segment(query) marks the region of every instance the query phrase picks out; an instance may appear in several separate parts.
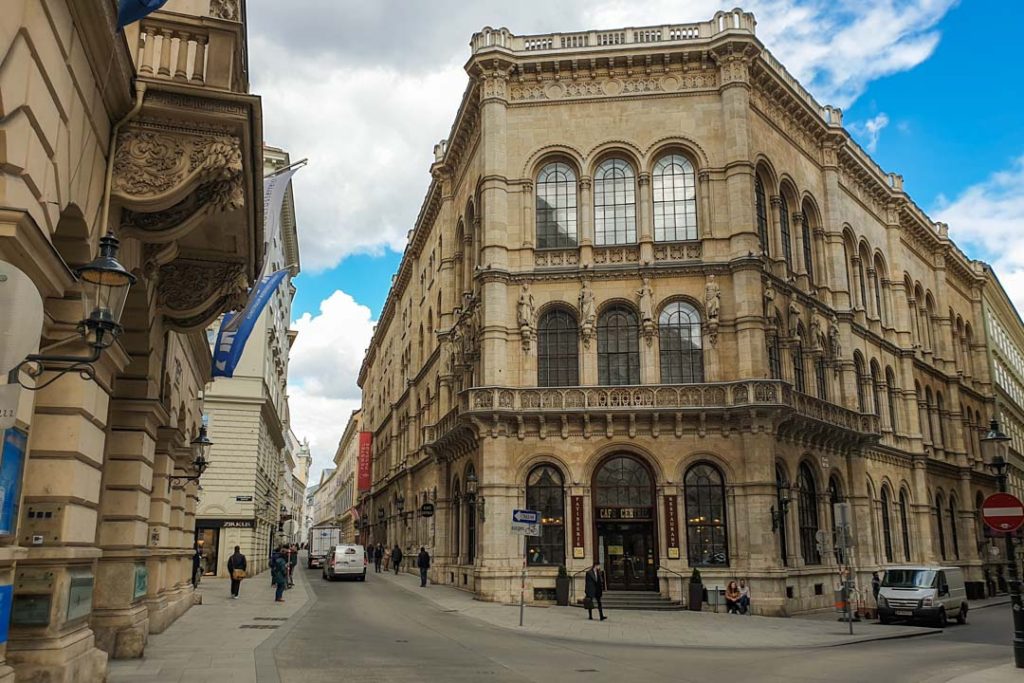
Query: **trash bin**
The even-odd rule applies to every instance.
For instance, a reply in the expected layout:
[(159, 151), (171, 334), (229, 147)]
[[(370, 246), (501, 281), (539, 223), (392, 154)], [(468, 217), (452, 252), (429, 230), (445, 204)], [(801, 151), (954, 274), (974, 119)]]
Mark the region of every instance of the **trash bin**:
[(966, 596), (968, 600), (981, 600), (985, 598), (985, 585), (983, 581), (969, 581), (965, 583)]

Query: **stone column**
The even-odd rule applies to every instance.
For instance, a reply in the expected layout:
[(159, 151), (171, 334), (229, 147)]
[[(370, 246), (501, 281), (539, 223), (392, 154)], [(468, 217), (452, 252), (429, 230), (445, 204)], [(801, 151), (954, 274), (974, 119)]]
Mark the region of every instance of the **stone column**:
[(171, 547), (170, 517), (171, 513), (171, 492), (168, 478), (173, 466), (172, 456), (165, 450), (161, 451), (159, 443), (154, 459), (152, 492), (150, 497), (149, 528), (150, 555), (147, 564), (149, 575), (149, 584), (145, 602), (149, 615), (149, 633), (161, 633), (178, 615), (169, 610), (170, 590), (173, 586), (169, 583), (170, 569), (168, 561), (168, 552)]
[(639, 196), (637, 223), (638, 223), (638, 240), (640, 247), (640, 263), (648, 263), (653, 262), (653, 243), (654, 239), (653, 224), (651, 174), (646, 172), (640, 172), (637, 177)]
[(588, 176), (582, 176), (579, 181), (578, 229), (580, 249), (580, 266), (590, 266), (593, 262), (593, 250), (595, 231), (593, 212), (592, 178)]

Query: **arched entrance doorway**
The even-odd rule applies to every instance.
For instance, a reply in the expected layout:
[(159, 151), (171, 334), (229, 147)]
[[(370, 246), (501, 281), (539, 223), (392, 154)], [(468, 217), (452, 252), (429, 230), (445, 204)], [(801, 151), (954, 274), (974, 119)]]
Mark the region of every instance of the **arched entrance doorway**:
[(595, 555), (604, 567), (608, 588), (614, 590), (657, 590), (657, 560), (654, 479), (648, 466), (637, 457), (627, 454), (616, 454), (603, 461), (595, 472), (592, 489), (595, 526)]

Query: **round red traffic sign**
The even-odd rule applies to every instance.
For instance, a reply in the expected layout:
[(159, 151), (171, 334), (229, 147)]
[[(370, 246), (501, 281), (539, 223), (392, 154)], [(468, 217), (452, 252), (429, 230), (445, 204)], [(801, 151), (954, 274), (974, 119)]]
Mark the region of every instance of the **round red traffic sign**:
[(982, 504), (982, 516), (986, 525), (995, 531), (1007, 533), (1013, 532), (1024, 524), (1024, 504), (1016, 497), (1007, 493), (996, 493), (987, 497)]

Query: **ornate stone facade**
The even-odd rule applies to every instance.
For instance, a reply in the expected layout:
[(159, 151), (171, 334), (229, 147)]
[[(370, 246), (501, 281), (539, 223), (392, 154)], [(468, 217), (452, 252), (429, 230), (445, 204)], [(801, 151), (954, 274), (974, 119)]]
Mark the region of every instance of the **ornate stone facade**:
[[(886, 174), (849, 138), (837, 108), (819, 106), (755, 37), (753, 16), (736, 10), (697, 24), (534, 36), (487, 28), (473, 37), (468, 86), (449, 141), (436, 147), (431, 186), (361, 369), (364, 429), (374, 433), (373, 495), (363, 502), (368, 540), (432, 547), (434, 579), (500, 602), (512, 599), (523, 558), (522, 540), (508, 533), (512, 508), (544, 505), (544, 537), (530, 542), (528, 599), (550, 599), (559, 563), (575, 574), (596, 559), (605, 563), (613, 588), (642, 587), (680, 600), (683, 577), (699, 566), (707, 586), (747, 578), (758, 613), (785, 614), (830, 606), (840, 561), (851, 564), (862, 587), (876, 568), (906, 561), (961, 564), (972, 582), (984, 580), (975, 515), (975, 497), (996, 487), (980, 456), (977, 440), (993, 404), (981, 314), (982, 293), (999, 283), (960, 252), (904, 194), (900, 177)], [(833, 502), (851, 506), (855, 549), (845, 557), (832, 548)], [(397, 497), (437, 504), (433, 526), (414, 525), (394, 507)]]

